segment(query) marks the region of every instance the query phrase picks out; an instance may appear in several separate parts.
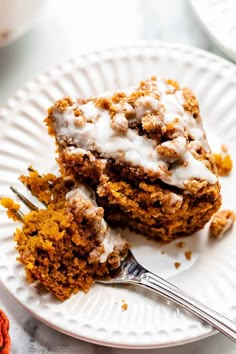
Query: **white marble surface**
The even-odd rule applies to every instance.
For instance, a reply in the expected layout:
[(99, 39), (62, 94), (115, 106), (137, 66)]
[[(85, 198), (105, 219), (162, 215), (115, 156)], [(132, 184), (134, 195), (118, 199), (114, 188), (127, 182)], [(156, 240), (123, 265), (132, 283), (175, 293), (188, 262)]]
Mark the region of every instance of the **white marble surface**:
[[(48, 4), (41, 18), (33, 29), (27, 34), (16, 42), (7, 47), (0, 49), (0, 105), (27, 81), (42, 71), (68, 58), (77, 56), (82, 52), (86, 50), (130, 42), (137, 40), (151, 40), (156, 39), (184, 43), (210, 51), (219, 55), (224, 56), (209, 40), (201, 30), (192, 13), (187, 0), (75, 0), (48, 0)], [(185, 354), (189, 353), (200, 354), (236, 354), (236, 345), (222, 335), (219, 334), (197, 342), (173, 348), (146, 350), (135, 350), (108, 348), (76, 340), (53, 330), (36, 320), (18, 304), (0, 287), (0, 306), (8, 314), (11, 323), (12, 353), (17, 354), (40, 353), (47, 353), (54, 354), (58, 353), (101, 354), (125, 354), (137, 352), (141, 354)]]

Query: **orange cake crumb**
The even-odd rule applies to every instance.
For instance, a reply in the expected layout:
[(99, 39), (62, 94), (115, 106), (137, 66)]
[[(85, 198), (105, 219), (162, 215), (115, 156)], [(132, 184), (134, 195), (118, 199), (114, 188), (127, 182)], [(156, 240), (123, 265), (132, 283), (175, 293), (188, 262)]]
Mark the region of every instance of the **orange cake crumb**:
[(20, 205), (16, 203), (10, 198), (5, 197), (0, 199), (0, 204), (7, 209), (7, 213), (8, 217), (14, 220), (14, 221), (18, 221), (19, 220), (19, 216), (18, 218), (17, 213), (18, 209), (19, 211)]
[(122, 310), (125, 311), (128, 309), (128, 304), (124, 303), (122, 306)]
[(181, 263), (179, 262), (175, 262), (174, 264), (176, 269), (178, 269), (181, 265)]
[(221, 239), (226, 232), (232, 227), (235, 220), (235, 213), (231, 210), (219, 210), (213, 217), (210, 226), (209, 231), (212, 236), (218, 239)]
[(186, 246), (186, 243), (183, 241), (178, 242), (176, 245), (178, 246), (176, 247), (183, 248)]
[(224, 144), (222, 144), (221, 147), (222, 152), (227, 153), (228, 151), (228, 147)]
[(191, 260), (192, 255), (192, 251), (187, 251), (183, 254), (185, 254), (185, 258), (188, 260)]
[(221, 176), (225, 176), (229, 175), (233, 167), (232, 159), (231, 158), (229, 154), (214, 153), (213, 155), (217, 167), (218, 175)]
[(128, 304), (124, 301), (126, 300), (122, 300), (122, 304), (123, 303), (121, 307), (123, 311), (126, 311), (128, 308)]

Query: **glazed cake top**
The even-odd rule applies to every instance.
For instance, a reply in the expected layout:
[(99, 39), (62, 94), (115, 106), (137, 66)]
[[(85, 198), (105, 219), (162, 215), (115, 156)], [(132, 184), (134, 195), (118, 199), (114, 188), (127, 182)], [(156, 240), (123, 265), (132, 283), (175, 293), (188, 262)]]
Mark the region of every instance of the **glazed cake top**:
[(193, 179), (202, 180), (214, 185), (217, 181), (217, 177), (212, 171), (208, 158), (210, 151), (201, 122), (197, 100), (189, 89), (180, 87), (175, 81), (154, 77), (148, 80), (141, 82), (139, 86), (117, 91), (112, 94), (109, 93), (103, 96), (92, 97), (88, 99), (75, 99), (67, 98), (63, 101), (58, 101), (53, 108), (53, 122), (56, 138), (59, 145), (67, 146), (68, 152), (73, 153), (85, 154), (89, 151), (100, 158), (106, 159), (111, 158), (118, 162), (141, 168), (146, 172), (168, 184), (184, 189), (187, 182)]

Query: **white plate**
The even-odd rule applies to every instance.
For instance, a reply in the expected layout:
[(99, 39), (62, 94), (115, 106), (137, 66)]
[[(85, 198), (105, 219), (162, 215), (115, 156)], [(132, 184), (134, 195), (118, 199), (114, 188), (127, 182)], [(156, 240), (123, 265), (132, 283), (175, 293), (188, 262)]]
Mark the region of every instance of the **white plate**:
[(196, 15), (200, 22), (203, 26), (208, 34), (212, 39), (220, 48), (224, 52), (230, 57), (234, 60), (236, 60), (236, 0), (191, 0), (192, 7)]
[[(232, 64), (206, 52), (189, 47), (155, 42), (149, 42), (127, 47), (105, 50), (88, 54), (57, 67), (37, 77), (10, 99), (0, 112), (0, 194), (8, 194), (8, 185), (17, 183), (17, 177), (26, 171), (27, 165), (32, 164), (42, 172), (53, 171), (56, 165), (54, 159), (54, 146), (42, 121), (46, 114), (46, 110), (55, 100), (64, 95), (85, 96), (133, 84), (152, 75), (160, 75), (176, 79), (183, 85), (187, 85), (195, 91), (199, 99), (203, 118), (212, 143), (215, 149), (223, 143), (227, 144), (234, 159), (236, 148), (235, 102), (236, 92), (236, 69)], [(80, 293), (62, 304), (49, 294), (26, 282), (23, 268), (17, 261), (12, 236), (15, 226), (5, 215), (5, 211), (1, 210), (0, 278), (2, 283), (12, 296), (36, 317), (53, 328), (78, 338), (96, 343), (111, 346), (133, 348), (146, 348), (170, 346), (196, 340), (212, 334), (213, 330), (181, 309), (174, 306), (154, 294), (132, 286), (111, 287), (95, 284), (88, 294)], [(236, 237), (234, 228), (222, 241), (209, 241), (206, 229), (186, 239), (187, 245), (185, 249), (178, 248), (175, 242), (162, 247), (157, 243), (140, 236), (133, 237), (127, 234), (132, 243), (132, 248), (138, 260), (149, 269), (164, 277), (205, 303), (232, 318), (236, 318)], [(235, 171), (230, 176), (222, 179), (224, 203), (226, 207), (236, 209)], [(184, 254), (189, 249), (193, 253), (191, 262), (186, 260)], [(128, 304), (128, 311), (122, 311), (122, 299)], [(181, 267), (176, 270), (174, 266), (175, 261), (181, 262)]]

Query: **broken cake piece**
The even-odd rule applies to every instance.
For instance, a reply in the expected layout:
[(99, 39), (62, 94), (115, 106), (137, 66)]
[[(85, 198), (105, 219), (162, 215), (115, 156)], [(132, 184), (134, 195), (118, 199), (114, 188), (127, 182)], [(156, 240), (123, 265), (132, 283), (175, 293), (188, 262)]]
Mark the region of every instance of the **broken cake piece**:
[[(93, 191), (83, 185), (74, 182), (70, 179), (65, 179), (49, 174), (42, 176), (32, 169), (29, 176), (21, 176), (21, 180), (41, 202), (45, 203), (45, 208), (31, 211), (23, 217), (23, 225), (15, 231), (14, 238), (16, 242), (16, 248), (19, 253), (18, 260), (24, 264), (28, 281), (32, 282), (38, 281), (42, 284), (59, 299), (63, 301), (79, 290), (88, 291), (96, 276), (104, 276), (120, 266), (121, 260), (126, 256), (129, 246), (127, 241), (120, 237), (120, 235), (109, 228), (103, 217), (103, 209), (96, 204)], [(3, 198), (0, 203), (9, 210), (9, 216), (15, 220), (19, 205), (13, 205), (8, 198)]]
[(95, 97), (74, 99), (67, 97), (58, 101), (49, 109), (46, 121), (50, 134), (54, 135), (58, 146), (59, 156), (58, 160), (63, 176), (72, 176), (78, 181), (88, 184), (95, 192), (98, 203), (105, 209), (105, 219), (113, 225), (126, 226), (135, 231), (156, 239), (168, 242), (178, 237), (189, 235), (203, 228), (221, 205), (220, 187), (215, 162), (205, 134), (196, 97), (188, 88), (181, 88), (176, 81), (152, 77), (136, 86)]
[(236, 215), (235, 214), (232, 210), (222, 209), (224, 210), (220, 210), (213, 216), (209, 229), (210, 235), (217, 239), (221, 239), (226, 232), (233, 226), (235, 219)]

